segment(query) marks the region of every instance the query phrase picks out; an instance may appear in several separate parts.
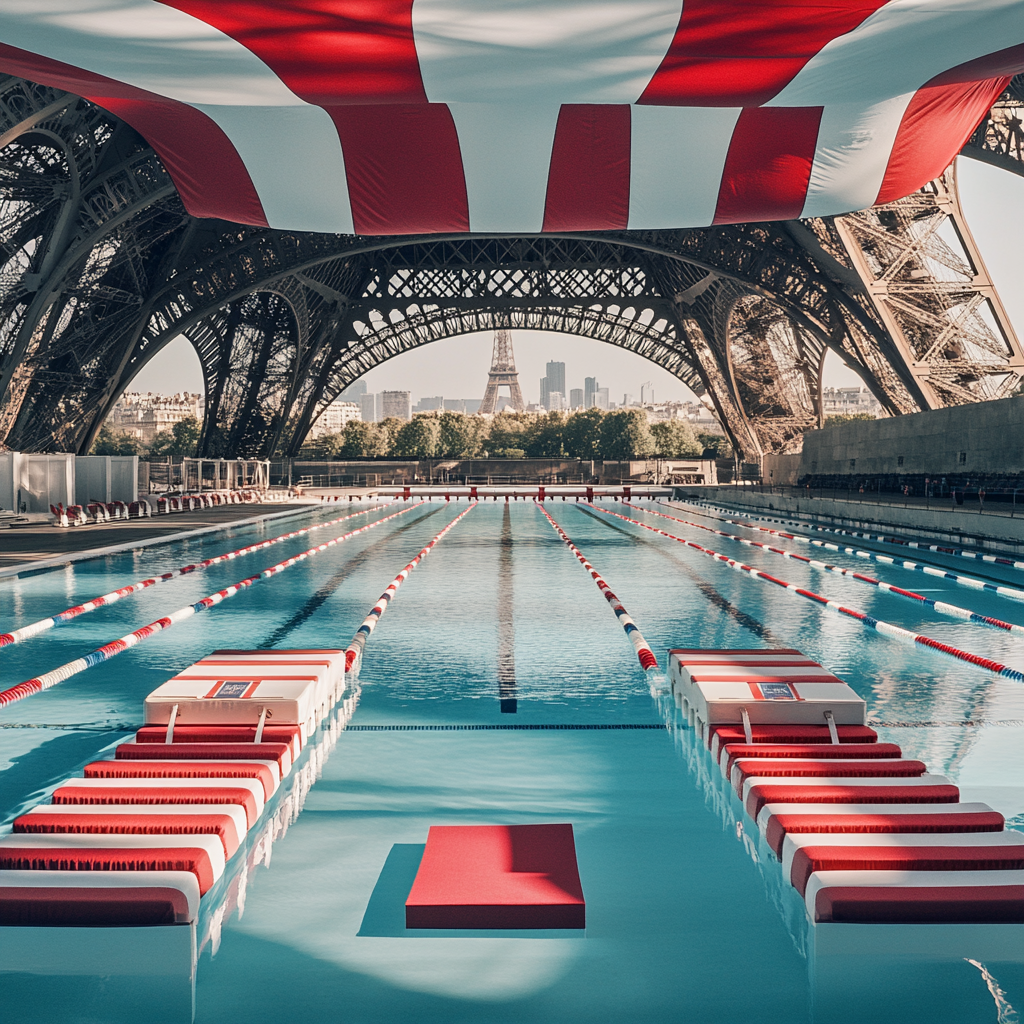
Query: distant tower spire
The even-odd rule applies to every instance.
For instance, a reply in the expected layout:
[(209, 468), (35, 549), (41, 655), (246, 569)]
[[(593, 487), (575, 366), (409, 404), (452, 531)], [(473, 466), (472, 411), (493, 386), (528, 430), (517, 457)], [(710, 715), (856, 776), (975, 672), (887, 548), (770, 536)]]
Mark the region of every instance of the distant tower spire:
[(479, 412), (484, 413), (495, 413), (499, 386), (509, 386), (512, 407), (517, 412), (524, 411), (525, 405), (518, 381), (518, 374), (515, 367), (510, 330), (502, 328), (495, 331), (492, 361), (485, 392)]

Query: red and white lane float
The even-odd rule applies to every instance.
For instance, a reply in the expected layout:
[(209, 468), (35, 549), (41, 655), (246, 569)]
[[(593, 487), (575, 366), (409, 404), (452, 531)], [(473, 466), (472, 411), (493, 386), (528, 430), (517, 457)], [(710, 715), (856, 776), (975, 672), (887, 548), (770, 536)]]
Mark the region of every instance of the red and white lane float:
[[(822, 571), (845, 576), (859, 583), (874, 586), (885, 592), (923, 604), (943, 615), (1024, 635), (1024, 626), (1007, 622), (997, 618), (982, 615), (965, 608), (927, 597), (921, 594), (898, 587), (871, 576), (866, 575), (849, 568), (834, 565), (767, 544), (653, 510), (641, 508), (624, 502), (627, 507), (700, 530), (789, 559), (801, 562)], [(790, 535), (778, 534), (785, 537)]]
[(1015, 601), (1024, 601), (1024, 590), (953, 572), (941, 566), (935, 566), (865, 550), (773, 530), (733, 519), (723, 519), (722, 521), (782, 537), (790, 540), (876, 562), (922, 573), (934, 577), (948, 580), (960, 586), (975, 590), (990, 592)]
[(645, 671), (658, 668), (657, 659), (638, 627), (607, 583), (541, 504), (537, 503), (537, 507), (545, 517), (556, 532), (588, 572), (610, 605), (634, 648), (641, 666)]
[(904, 758), (898, 745), (877, 743), (877, 736), (865, 723), (865, 704), (844, 682), (796, 650), (681, 650), (670, 651), (670, 678), (676, 701), (693, 725), (782, 866), (784, 879), (800, 894), (811, 924), (1024, 924), (1024, 834), (1006, 830), (1003, 816), (982, 803), (960, 803), (958, 788), (943, 777), (929, 774), (923, 761)]
[(81, 615), (112, 604), (121, 599), (154, 586), (264, 549), (279, 543), (336, 525), (343, 521), (384, 509), (387, 505), (377, 505), (362, 511), (290, 532), (197, 562), (120, 588), (107, 594), (94, 598), (54, 615), (0, 635), (0, 648), (21, 642), (57, 626), (62, 625)]
[(125, 636), (100, 647), (89, 654), (32, 679), (24, 681), (0, 692), (0, 708), (58, 684), (137, 645), (155, 635), (199, 613), (217, 605), (263, 579), (272, 577), (294, 565), (408, 512), (419, 505), (413, 505), (403, 509), (295, 555), (233, 585), (177, 610)]
[[(799, 527), (812, 531), (848, 536), (896, 546), (902, 546), (918, 550), (929, 551), (972, 560), (1002, 565), (1017, 569), (1024, 569), (1024, 561), (1000, 555), (901, 538), (890, 535), (850, 530), (834, 527), (826, 527), (813, 522), (766, 516), (757, 516), (746, 514), (747, 518)], [(694, 502), (697, 506), (734, 515), (739, 514), (735, 510), (701, 502)], [(773, 533), (778, 532), (755, 526), (743, 521), (732, 519), (723, 519), (727, 522)]]
[[(237, 857), (261, 819), (315, 730), (345, 694), (343, 650), (216, 651), (158, 688), (145, 701), (145, 724), (133, 742), (118, 745), (112, 758), (86, 764), (81, 777), (62, 780), (44, 802), (19, 815), (0, 839), (0, 974), (26, 958), (18, 950), (42, 928), (47, 932), (47, 964), (65, 954), (73, 961), (88, 960), (91, 944), (107, 945), (115, 933), (122, 937), (121, 957), (147, 949), (136, 973), (179, 974), (191, 993), (197, 946), (197, 927), (204, 901), (228, 870), (238, 875)], [(149, 1019), (189, 1020), (179, 1001), (174, 1014), (157, 1008)], [(46, 971), (40, 963), (36, 972), (61, 974), (61, 963)]]
[(677, 542), (725, 564), (731, 568), (765, 582), (773, 584), (798, 597), (812, 601), (838, 614), (858, 620), (865, 626), (883, 635), (906, 643), (917, 644), (927, 647), (995, 674), (1019, 682), (1024, 681), (1024, 673), (987, 657), (957, 648), (922, 634), (917, 634), (856, 609), (850, 608), (810, 590), (800, 587), (688, 540), (624, 515), (592, 505), (594, 509), (623, 520)]
[(444, 527), (402, 570), (389, 585), (361, 624), (345, 653), (345, 672), (354, 679), (358, 676), (361, 665), (362, 654), (367, 640), (386, 611), (394, 595), (416, 567), (431, 551), (476, 505), (476, 500)]

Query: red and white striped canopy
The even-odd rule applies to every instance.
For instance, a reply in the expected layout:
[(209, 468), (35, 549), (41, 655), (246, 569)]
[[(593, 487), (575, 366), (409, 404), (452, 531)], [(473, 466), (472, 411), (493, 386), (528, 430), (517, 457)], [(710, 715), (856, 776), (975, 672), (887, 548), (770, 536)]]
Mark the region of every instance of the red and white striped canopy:
[(1024, 71), (1024, 0), (1, 0), (0, 70), (85, 96), (134, 126), (160, 154), (191, 214), (286, 229), (368, 234), (475, 231), (484, 233), (669, 228), (835, 214), (890, 201), (912, 192), (945, 168), (1014, 73)]

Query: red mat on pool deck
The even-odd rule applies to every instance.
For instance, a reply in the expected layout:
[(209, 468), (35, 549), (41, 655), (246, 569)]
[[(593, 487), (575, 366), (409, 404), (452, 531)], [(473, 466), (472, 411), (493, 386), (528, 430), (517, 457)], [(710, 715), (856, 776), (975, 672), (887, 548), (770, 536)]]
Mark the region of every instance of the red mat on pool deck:
[(791, 883), (801, 895), (805, 895), (808, 880), (813, 873), (819, 871), (871, 871), (875, 870), (898, 871), (945, 871), (1018, 870), (1024, 869), (1024, 853), (1020, 844), (1004, 846), (960, 847), (955, 846), (909, 847), (869, 846), (855, 847), (841, 846), (801, 847), (795, 852), (791, 870)]
[(911, 833), (1003, 832), (1005, 821), (1003, 815), (994, 811), (966, 813), (902, 814), (894, 808), (893, 814), (871, 814), (831, 815), (823, 808), (821, 815), (803, 814), (775, 814), (769, 819), (765, 834), (766, 841), (781, 860), (782, 848), (787, 833), (887, 833), (892, 834)]
[(897, 779), (892, 786), (864, 787), (845, 785), (800, 786), (781, 784), (760, 784), (752, 786), (747, 794), (745, 806), (748, 815), (756, 821), (761, 808), (767, 803), (864, 803), (869, 801), (876, 804), (943, 803), (959, 803), (959, 788), (950, 784), (940, 784), (916, 786), (900, 786)]
[(33, 887), (5, 887), (0, 893), (0, 926), (35, 926), (94, 927), (170, 925), (189, 922), (189, 911), (187, 897), (176, 889), (160, 886), (125, 888), (103, 888), (63, 887), (43, 888)]
[(894, 888), (890, 887), (837, 887), (825, 889), (817, 894), (815, 905), (815, 920), (821, 922), (950, 924), (955, 923), (1024, 923), (1024, 886), (987, 886)]
[(156, 743), (148, 742), (142, 743), (129, 743), (118, 745), (114, 756), (119, 760), (171, 760), (175, 759), (276, 760), (282, 777), (289, 772), (292, 762), (289, 744), (265, 742), (259, 744), (253, 743)]
[(229, 815), (216, 813), (204, 814), (172, 815), (137, 813), (126, 813), (122, 811), (117, 813), (72, 815), (57, 813), (35, 813), (22, 815), (13, 821), (12, 832), (19, 834), (88, 834), (159, 835), (215, 834), (221, 839), (227, 860), (234, 855), (241, 843), (234, 822)]
[[(208, 725), (186, 725), (176, 724), (173, 734), (173, 743), (255, 743), (256, 726)], [(293, 761), (297, 758), (302, 748), (301, 729), (296, 725), (266, 725), (261, 740), (270, 743), (283, 742), (289, 744)], [(143, 726), (136, 732), (136, 743), (166, 743), (167, 726), (156, 726)]]
[(414, 884), (406, 902), (406, 928), (468, 928), (472, 929), (585, 928), (585, 903), (579, 876), (571, 823), (538, 825), (486, 826), (432, 826)]

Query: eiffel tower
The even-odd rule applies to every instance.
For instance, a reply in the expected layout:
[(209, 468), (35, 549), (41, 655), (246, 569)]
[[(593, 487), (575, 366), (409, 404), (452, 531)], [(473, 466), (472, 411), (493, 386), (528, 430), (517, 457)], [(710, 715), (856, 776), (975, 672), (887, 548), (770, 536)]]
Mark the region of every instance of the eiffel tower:
[(495, 331), (492, 364), (488, 374), (488, 382), (479, 412), (485, 414), (493, 414), (496, 410), (499, 387), (505, 385), (509, 386), (511, 405), (516, 412), (524, 411), (525, 405), (518, 381), (518, 375), (515, 365), (510, 331), (502, 328)]

